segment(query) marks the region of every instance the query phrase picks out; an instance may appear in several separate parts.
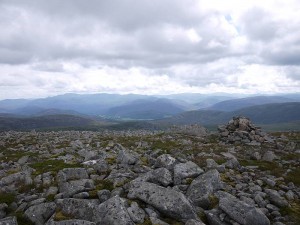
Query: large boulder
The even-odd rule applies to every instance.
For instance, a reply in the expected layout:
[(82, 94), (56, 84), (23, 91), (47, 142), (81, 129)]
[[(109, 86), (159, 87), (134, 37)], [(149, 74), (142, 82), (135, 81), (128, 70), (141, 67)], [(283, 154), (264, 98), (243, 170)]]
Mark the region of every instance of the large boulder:
[(7, 218), (0, 219), (0, 225), (18, 225), (16, 217), (5, 217)]
[(76, 194), (81, 192), (93, 190), (94, 188), (94, 181), (90, 179), (83, 179), (79, 180), (72, 180), (68, 182), (60, 183), (59, 186), (59, 192), (62, 193), (65, 198), (70, 197), (71, 197)]
[(133, 199), (138, 199), (152, 206), (158, 210), (165, 215), (178, 220), (185, 221), (189, 219), (198, 219), (193, 207), (185, 196), (181, 193), (174, 190), (165, 188), (152, 183), (146, 182), (131, 182), (129, 189), (128, 198)]
[(57, 175), (57, 179), (58, 183), (61, 183), (66, 182), (70, 180), (89, 179), (89, 176), (85, 168), (66, 168), (64, 169), (59, 171)]
[(155, 164), (153, 165), (157, 168), (161, 168), (162, 167), (166, 168), (170, 170), (174, 170), (173, 169), (176, 162), (176, 159), (171, 156), (172, 155), (166, 154), (162, 154), (164, 155), (161, 155), (157, 158)]
[(278, 191), (271, 189), (266, 189), (265, 191), (267, 194), (271, 203), (279, 207), (287, 207), (289, 204), (287, 200), (278, 193)]
[(175, 165), (174, 168), (174, 184), (176, 185), (181, 183), (182, 179), (188, 178), (191, 177), (196, 177), (203, 173), (204, 172), (199, 166), (194, 163), (190, 161), (189, 161), (185, 163), (180, 163)]
[(237, 222), (243, 225), (270, 225), (270, 221), (269, 220), (261, 210), (238, 199), (232, 195), (228, 193), (220, 191), (217, 193), (219, 200), (219, 207), (230, 217)]
[(120, 150), (118, 155), (117, 157), (117, 161), (119, 164), (126, 165), (132, 165), (136, 164), (139, 159), (139, 158), (136, 153), (132, 152), (128, 151), (130, 150), (123, 149), (121, 150)]
[(220, 190), (223, 186), (223, 184), (220, 178), (219, 172), (215, 169), (213, 169), (199, 176), (193, 180), (188, 189), (186, 194), (188, 197), (194, 204), (203, 208), (207, 208), (211, 205), (211, 201), (210, 199), (212, 194), (216, 191)]
[(79, 199), (67, 198), (65, 199), (58, 199), (57, 202), (57, 211), (61, 212), (63, 215), (67, 215), (74, 219), (86, 220), (88, 221), (95, 222), (98, 213), (97, 210), (99, 204), (99, 200), (91, 199), (93, 200), (83, 199)]
[(43, 203), (36, 205), (30, 207), (26, 210), (24, 215), (32, 222), (36, 225), (43, 225), (54, 213), (56, 208), (56, 204), (52, 202), (48, 203)]
[(126, 225), (132, 225), (136, 224), (132, 221), (130, 216), (125, 205), (125, 199), (118, 197), (120, 196), (115, 196), (104, 202), (98, 206), (97, 211), (96, 220), (97, 224), (114, 225), (121, 225), (119, 224)]

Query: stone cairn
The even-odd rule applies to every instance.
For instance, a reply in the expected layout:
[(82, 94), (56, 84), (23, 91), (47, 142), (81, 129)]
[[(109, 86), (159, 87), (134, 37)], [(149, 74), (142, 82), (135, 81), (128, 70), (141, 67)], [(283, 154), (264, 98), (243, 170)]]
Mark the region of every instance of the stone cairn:
[(245, 143), (251, 145), (259, 145), (264, 142), (273, 143), (274, 139), (267, 134), (268, 133), (262, 131), (260, 127), (256, 127), (248, 118), (241, 116), (237, 116), (239, 117), (234, 117), (229, 121), (227, 125), (224, 125), (218, 126), (218, 130), (221, 136), (221, 140), (224, 142), (229, 143)]

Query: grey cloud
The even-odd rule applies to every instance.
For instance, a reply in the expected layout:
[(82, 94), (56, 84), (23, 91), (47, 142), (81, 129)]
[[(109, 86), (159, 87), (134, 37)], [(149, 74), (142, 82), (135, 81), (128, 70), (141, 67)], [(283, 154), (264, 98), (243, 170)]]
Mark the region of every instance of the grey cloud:
[(278, 28), (278, 24), (272, 19), (272, 15), (266, 11), (260, 8), (255, 7), (251, 9), (243, 16), (242, 24), (243, 28), (243, 30), (247, 35), (250, 38), (254, 40), (265, 41), (269, 41), (275, 38), (276, 38)]

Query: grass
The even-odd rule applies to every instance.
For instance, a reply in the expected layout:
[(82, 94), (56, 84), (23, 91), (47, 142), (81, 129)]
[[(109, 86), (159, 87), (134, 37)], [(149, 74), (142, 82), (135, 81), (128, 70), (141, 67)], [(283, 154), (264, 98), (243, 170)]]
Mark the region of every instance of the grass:
[(76, 168), (81, 167), (83, 166), (78, 163), (70, 164), (66, 163), (62, 160), (47, 160), (43, 161), (30, 164), (30, 167), (34, 168), (36, 170), (35, 175), (41, 174), (47, 172), (52, 172), (56, 173), (60, 170), (64, 169), (65, 168)]
[(300, 167), (296, 167), (298, 168), (294, 169), (286, 175), (285, 180), (288, 182), (293, 182), (295, 185), (300, 186)]
[(0, 204), (3, 203), (7, 203), (5, 204), (10, 205), (13, 201), (14, 203), (15, 199), (16, 195), (12, 193), (0, 193)]
[(0, 152), (1, 154), (2, 152), (3, 156), (0, 156), (0, 161), (4, 160), (2, 161), (6, 162), (13, 161), (18, 161), (21, 157), (26, 156), (31, 156), (33, 157), (38, 155), (38, 153), (35, 153), (23, 151), (14, 151), (6, 149), (2, 149)]
[(33, 223), (28, 219), (25, 217), (23, 213), (19, 212), (17, 213), (12, 214), (15, 216), (16, 216), (18, 224), (19, 225), (34, 225), (34, 223)]
[(114, 189), (114, 186), (112, 181), (108, 180), (101, 180), (99, 181), (95, 181), (96, 188), (97, 190), (101, 190), (105, 189), (111, 191)]
[(73, 219), (73, 217), (69, 215), (64, 214), (62, 211), (58, 211), (55, 213), (54, 220), (55, 221), (60, 221)]
[(271, 174), (278, 177), (284, 176), (283, 175), (286, 170), (285, 168), (279, 167), (279, 165), (275, 162), (262, 161), (250, 160), (241, 160), (239, 161), (242, 166), (258, 166), (260, 170), (266, 171), (270, 171)]
[(280, 213), (284, 216), (288, 216), (290, 221), (294, 223), (292, 224), (296, 224), (294, 225), (300, 224), (300, 202), (298, 201), (296, 201), (291, 203), (291, 207), (284, 207), (280, 209)]

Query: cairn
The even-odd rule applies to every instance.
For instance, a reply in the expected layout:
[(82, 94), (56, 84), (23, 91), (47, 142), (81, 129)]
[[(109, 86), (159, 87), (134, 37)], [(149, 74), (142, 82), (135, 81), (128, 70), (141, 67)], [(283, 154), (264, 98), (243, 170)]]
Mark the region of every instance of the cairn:
[(237, 116), (239, 117), (234, 117), (229, 121), (227, 125), (224, 125), (218, 126), (218, 130), (221, 136), (221, 140), (224, 142), (229, 143), (245, 143), (251, 145), (259, 145), (264, 142), (273, 143), (274, 139), (267, 134), (268, 133), (262, 131), (260, 127), (256, 127), (250, 120), (251, 119), (241, 116)]

